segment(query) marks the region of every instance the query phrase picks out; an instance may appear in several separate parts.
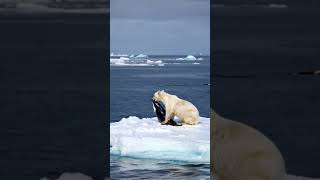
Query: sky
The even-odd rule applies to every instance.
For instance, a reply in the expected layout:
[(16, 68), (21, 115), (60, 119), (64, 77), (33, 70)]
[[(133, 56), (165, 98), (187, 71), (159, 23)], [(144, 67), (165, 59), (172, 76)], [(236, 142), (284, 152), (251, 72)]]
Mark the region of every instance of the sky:
[(110, 28), (111, 32), (110, 37), (111, 52), (117, 53), (159, 55), (171, 55), (204, 54), (210, 54), (210, 0), (110, 0)]

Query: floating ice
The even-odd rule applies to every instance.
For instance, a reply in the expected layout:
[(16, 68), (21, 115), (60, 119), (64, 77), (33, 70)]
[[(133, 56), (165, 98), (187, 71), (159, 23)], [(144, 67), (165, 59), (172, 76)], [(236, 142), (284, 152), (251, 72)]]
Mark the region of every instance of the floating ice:
[(111, 58), (110, 60), (110, 64), (125, 64), (126, 62), (126, 60), (124, 59), (119, 58), (121, 59), (113, 58)]
[(187, 57), (183, 58), (178, 58), (175, 60), (197, 60), (197, 58), (195, 56), (189, 55)]
[(109, 64), (112, 66), (152, 66), (150, 64), (140, 63), (117, 63), (113, 64)]
[(110, 61), (110, 65), (113, 66), (164, 66), (164, 63), (160, 60), (156, 60), (154, 61), (150, 60), (142, 61), (134, 60), (130, 60), (130, 58), (125, 57), (122, 57), (118, 58), (111, 58)]
[(177, 126), (161, 125), (158, 121), (156, 117), (152, 118), (140, 118), (131, 116), (131, 117), (121, 119), (121, 121), (110, 124), (110, 152), (112, 155), (127, 156), (137, 158), (146, 158), (163, 160), (176, 161), (194, 164), (209, 164), (210, 160), (210, 119), (202, 117), (200, 119), (200, 123), (194, 126), (190, 125)]
[(160, 60), (155, 61), (149, 60), (147, 60), (146, 63), (148, 64), (155, 65), (159, 65), (164, 63)]
[(135, 57), (137, 58), (147, 58), (147, 55), (141, 54), (140, 54)]
[(125, 57), (120, 57), (120, 60), (122, 60), (126, 61), (131, 60), (129, 58)]
[(189, 55), (188, 56), (183, 59), (185, 60), (197, 60), (195, 56)]
[(111, 52), (110, 57), (114, 58), (127, 57), (129, 56), (126, 54), (118, 54), (112, 53)]

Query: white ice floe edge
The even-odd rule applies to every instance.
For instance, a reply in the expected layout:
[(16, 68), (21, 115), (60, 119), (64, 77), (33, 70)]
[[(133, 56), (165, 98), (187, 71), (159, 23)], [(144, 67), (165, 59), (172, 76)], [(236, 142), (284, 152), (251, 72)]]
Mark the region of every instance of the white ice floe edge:
[(178, 163), (178, 162), (186, 164), (209, 164), (210, 160), (210, 118), (200, 118), (200, 124), (193, 126), (189, 125), (179, 126), (164, 126), (160, 124), (156, 118), (141, 118), (130, 116), (132, 117), (124, 118), (118, 122), (110, 124), (110, 143), (112, 146), (110, 149), (110, 154), (120, 156), (141, 159), (153, 159), (169, 161)]

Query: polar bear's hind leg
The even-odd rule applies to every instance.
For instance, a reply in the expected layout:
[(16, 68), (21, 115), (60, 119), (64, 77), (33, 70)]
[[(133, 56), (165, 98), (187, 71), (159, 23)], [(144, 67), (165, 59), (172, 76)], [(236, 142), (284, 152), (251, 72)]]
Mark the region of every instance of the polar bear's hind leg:
[(192, 117), (188, 117), (184, 119), (183, 120), (183, 124), (194, 125), (195, 125), (199, 122), (198, 121), (196, 118)]

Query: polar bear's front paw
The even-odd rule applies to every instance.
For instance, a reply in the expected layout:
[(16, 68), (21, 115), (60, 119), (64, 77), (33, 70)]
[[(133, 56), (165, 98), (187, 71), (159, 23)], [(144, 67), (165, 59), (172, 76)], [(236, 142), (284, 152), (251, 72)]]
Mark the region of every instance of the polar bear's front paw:
[(164, 120), (165, 121), (161, 122), (161, 125), (165, 125), (168, 124), (168, 121)]
[(164, 120), (162, 123), (161, 121), (161, 125), (165, 125), (166, 123)]

